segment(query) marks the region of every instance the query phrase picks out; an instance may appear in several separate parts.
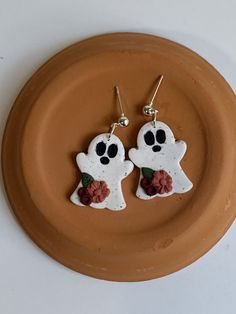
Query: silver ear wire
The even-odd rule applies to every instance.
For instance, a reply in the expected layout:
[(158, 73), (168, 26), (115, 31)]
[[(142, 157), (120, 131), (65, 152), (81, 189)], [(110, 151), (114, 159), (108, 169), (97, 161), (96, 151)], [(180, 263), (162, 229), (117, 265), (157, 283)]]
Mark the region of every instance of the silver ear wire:
[(155, 89), (152, 97), (149, 103), (143, 107), (143, 111), (144, 115), (149, 116), (150, 116), (153, 118), (154, 128), (155, 126), (156, 119), (158, 111), (158, 110), (154, 108), (153, 103), (159, 89), (164, 77), (165, 76), (161, 75), (158, 80), (157, 85)]
[(117, 127), (119, 126), (125, 128), (123, 127), (127, 127), (129, 124), (129, 119), (125, 116), (124, 112), (121, 98), (119, 88), (118, 86), (115, 86), (115, 90), (117, 98), (121, 112), (121, 116), (119, 118), (117, 122), (112, 123), (111, 128), (110, 126), (110, 131), (108, 140), (110, 140), (110, 139), (116, 128)]
[(115, 86), (115, 89), (117, 97), (121, 112), (121, 115), (118, 121), (119, 126), (123, 127), (127, 127), (129, 124), (129, 119), (125, 116), (122, 103), (120, 94), (119, 87), (117, 86)]

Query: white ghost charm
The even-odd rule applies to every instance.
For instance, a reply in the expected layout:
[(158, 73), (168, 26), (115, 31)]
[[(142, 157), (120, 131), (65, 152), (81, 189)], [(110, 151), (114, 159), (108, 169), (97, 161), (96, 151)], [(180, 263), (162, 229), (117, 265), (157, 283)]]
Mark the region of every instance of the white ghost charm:
[(176, 141), (170, 128), (165, 123), (158, 121), (154, 122), (150, 122), (143, 125), (138, 134), (137, 141), (137, 148), (133, 148), (129, 150), (129, 157), (136, 166), (140, 168), (140, 177), (136, 195), (141, 199), (147, 200), (156, 197), (166, 197), (174, 193), (184, 193), (188, 191), (193, 187), (192, 183), (188, 178), (180, 166), (180, 162), (186, 152), (187, 144), (183, 141)]
[(122, 192), (121, 181), (131, 173), (134, 166), (132, 162), (128, 160), (125, 160), (125, 152), (123, 144), (117, 136), (113, 134), (109, 139), (109, 134), (105, 133), (106, 134), (101, 134), (94, 138), (90, 144), (88, 150), (88, 154), (83, 153), (79, 153), (76, 158), (76, 162), (82, 173), (82, 179), (74, 192), (70, 198), (73, 203), (80, 206), (84, 206), (85, 205), (100, 209), (106, 208), (115, 211), (124, 209), (126, 205)]

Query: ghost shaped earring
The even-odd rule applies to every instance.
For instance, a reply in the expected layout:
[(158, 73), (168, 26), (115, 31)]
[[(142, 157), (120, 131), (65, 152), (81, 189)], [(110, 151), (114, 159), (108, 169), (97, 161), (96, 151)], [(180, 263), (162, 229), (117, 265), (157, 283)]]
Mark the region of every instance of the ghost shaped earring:
[(136, 195), (141, 199), (147, 200), (156, 197), (166, 197), (174, 193), (184, 193), (190, 190), (193, 185), (184, 172), (180, 165), (180, 162), (186, 151), (187, 146), (185, 142), (181, 140), (176, 140), (169, 126), (162, 122), (156, 120), (158, 111), (154, 108), (153, 103), (160, 86), (163, 80), (163, 75), (161, 75), (159, 79), (153, 95), (149, 103), (143, 107), (143, 113), (148, 116), (152, 117), (152, 121), (143, 125), (139, 131), (137, 138), (137, 148), (131, 148), (129, 151), (129, 158), (136, 166), (140, 168), (140, 176)]
[(88, 148), (88, 153), (79, 153), (76, 158), (77, 165), (82, 173), (82, 178), (79, 184), (69, 199), (76, 205), (83, 206), (89, 206), (100, 209), (106, 208), (115, 211), (124, 209), (126, 205), (122, 192), (121, 181), (131, 173), (134, 167), (132, 162), (128, 160), (125, 160), (125, 150), (121, 141), (114, 133), (116, 127), (127, 127), (129, 124), (129, 120), (124, 114), (119, 88), (116, 85), (115, 90), (117, 98), (121, 111), (121, 115), (117, 122), (113, 123), (110, 128), (110, 132), (101, 134), (95, 137), (91, 142)]

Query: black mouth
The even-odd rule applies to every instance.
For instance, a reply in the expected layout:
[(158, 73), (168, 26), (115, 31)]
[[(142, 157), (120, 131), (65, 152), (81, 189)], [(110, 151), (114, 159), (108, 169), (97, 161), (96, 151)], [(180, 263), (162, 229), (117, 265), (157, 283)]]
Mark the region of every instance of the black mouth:
[(161, 150), (161, 146), (157, 145), (156, 145), (152, 147), (153, 152), (159, 152)]
[(109, 164), (109, 160), (110, 161), (108, 157), (102, 157), (101, 156), (100, 161), (103, 165), (105, 165)]

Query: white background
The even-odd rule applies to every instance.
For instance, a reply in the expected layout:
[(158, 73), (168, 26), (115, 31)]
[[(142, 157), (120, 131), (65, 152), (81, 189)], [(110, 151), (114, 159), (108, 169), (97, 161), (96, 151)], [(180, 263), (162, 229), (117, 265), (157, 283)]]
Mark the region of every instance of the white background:
[[(235, 90), (236, 84), (236, 0), (230, 0), (177, 0), (135, 0), (108, 0), (83, 0), (0, 0), (0, 127), (1, 135), (10, 108), (16, 96), (24, 83), (40, 65), (56, 52), (74, 42), (95, 34), (118, 31), (140, 31), (160, 35), (179, 42), (191, 48), (204, 57), (219, 70)], [(97, 280), (78, 274), (62, 266), (47, 256), (31, 242), (17, 223), (7, 204), (5, 194), (1, 190), (0, 203), (0, 314), (7, 314), (83, 314), (87, 313), (96, 314), (157, 314), (236, 314), (236, 225), (234, 224), (225, 236), (208, 254), (184, 270), (161, 279), (138, 283), (115, 283)]]

